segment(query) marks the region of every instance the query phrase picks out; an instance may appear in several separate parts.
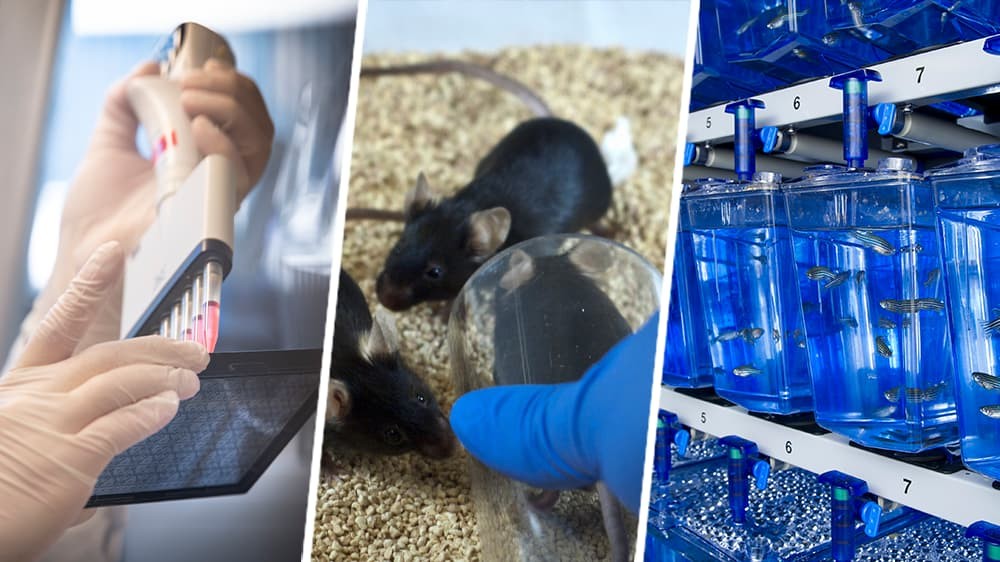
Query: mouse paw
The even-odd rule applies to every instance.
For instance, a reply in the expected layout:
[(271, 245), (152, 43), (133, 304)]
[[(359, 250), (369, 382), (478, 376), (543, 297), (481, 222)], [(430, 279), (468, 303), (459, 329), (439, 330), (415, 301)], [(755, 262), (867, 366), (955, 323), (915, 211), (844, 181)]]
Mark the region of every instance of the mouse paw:
[(612, 224), (605, 221), (598, 221), (589, 225), (587, 228), (593, 235), (609, 239), (614, 240), (617, 233), (620, 230)]

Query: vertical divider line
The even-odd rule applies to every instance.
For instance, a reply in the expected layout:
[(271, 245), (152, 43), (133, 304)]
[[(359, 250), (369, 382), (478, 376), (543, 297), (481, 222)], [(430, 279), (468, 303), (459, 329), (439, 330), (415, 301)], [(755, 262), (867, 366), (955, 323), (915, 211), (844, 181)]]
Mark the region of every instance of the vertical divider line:
[(357, 0), (351, 71), (347, 105), (341, 131), (337, 142), (341, 161), (338, 191), (331, 246), (331, 270), (318, 397), (304, 532), (301, 562), (308, 562), (312, 559), (313, 539), (317, 502), (317, 495), (323, 447), (324, 426), (331, 362), (331, 353), (339, 280), (339, 270), (341, 262), (347, 200), (348, 195), (359, 84), (359, 79), (368, 2), (364, 0)]
[(671, 285), (674, 251), (679, 223), (679, 202), (683, 177), (684, 157), (689, 117), (690, 93), (692, 85), (693, 61), (700, 10), (700, 0), (690, 0), (683, 80), (677, 126), (673, 181), (667, 225), (667, 233), (658, 331), (656, 343), (647, 429), (646, 448), (643, 467), (637, 536), (634, 561), (644, 560), (648, 520), (652, 473), (650, 469), (655, 449), (656, 423), (660, 400), (667, 320)]

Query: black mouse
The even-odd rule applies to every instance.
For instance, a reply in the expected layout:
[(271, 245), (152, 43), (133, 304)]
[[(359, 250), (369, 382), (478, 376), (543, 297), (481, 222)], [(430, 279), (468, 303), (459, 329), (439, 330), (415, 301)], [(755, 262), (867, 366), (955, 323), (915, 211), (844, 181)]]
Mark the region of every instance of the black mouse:
[(398, 336), (392, 315), (383, 309), (377, 309), (373, 319), (361, 289), (345, 271), (341, 269), (337, 300), (325, 429), (329, 442), (372, 454), (397, 455), (413, 451), (435, 459), (450, 457), (457, 446), (449, 423), (428, 385), (406, 366), (398, 350)]
[(404, 207), (405, 223), (401, 236), (388, 255), (376, 286), (379, 301), (390, 310), (402, 310), (424, 301), (451, 299), (456, 296), (466, 281), (479, 266), (498, 251), (522, 241), (547, 234), (574, 232), (597, 223), (611, 205), (612, 184), (599, 148), (587, 132), (569, 121), (548, 117), (525, 121), (503, 138), (478, 164), (473, 180), (449, 198), (436, 198), (424, 174), (419, 175), (416, 185), (407, 195)]

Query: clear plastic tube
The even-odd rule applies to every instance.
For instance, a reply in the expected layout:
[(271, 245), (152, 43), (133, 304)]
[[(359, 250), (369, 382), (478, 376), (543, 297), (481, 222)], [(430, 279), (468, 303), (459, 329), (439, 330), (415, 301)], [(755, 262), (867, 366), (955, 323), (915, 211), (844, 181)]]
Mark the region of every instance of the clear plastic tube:
[(189, 288), (184, 291), (181, 301), (181, 319), (180, 340), (189, 341), (193, 339), (193, 328), (190, 323), (191, 318), (192, 300), (193, 299), (192, 290)]
[(170, 327), (169, 338), (176, 340), (182, 339), (181, 322), (181, 303), (175, 303), (172, 308), (170, 316)]
[(202, 276), (198, 275), (194, 279), (192, 286), (192, 306), (190, 312), (191, 317), (190, 320), (192, 332), (192, 339), (200, 344), (205, 345), (205, 329), (204, 316), (202, 312), (203, 290)]
[(219, 334), (221, 291), (223, 276), (223, 270), (220, 263), (213, 261), (208, 261), (205, 266), (203, 276), (203, 294), (200, 305), (202, 314), (204, 319), (205, 345), (209, 352), (213, 352), (217, 343)]

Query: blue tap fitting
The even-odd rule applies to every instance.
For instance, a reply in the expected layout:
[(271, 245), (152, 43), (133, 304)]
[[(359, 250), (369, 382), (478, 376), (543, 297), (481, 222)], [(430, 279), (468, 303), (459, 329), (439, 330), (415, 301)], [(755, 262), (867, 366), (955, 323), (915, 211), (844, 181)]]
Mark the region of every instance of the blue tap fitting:
[(831, 485), (831, 514), (832, 558), (838, 562), (848, 562), (854, 559), (856, 547), (855, 537), (857, 529), (856, 522), (861, 521), (864, 525), (864, 533), (870, 537), (875, 537), (878, 533), (882, 510), (878, 504), (867, 497), (868, 489), (866, 482), (838, 471), (829, 471), (819, 476), (818, 482)]
[(983, 541), (983, 554), (982, 558), (983, 562), (995, 562), (1000, 561), (1000, 526), (984, 521), (978, 521), (969, 526), (965, 536), (979, 538)]
[(733, 519), (736, 524), (742, 524), (746, 522), (746, 511), (748, 504), (750, 489), (750, 483), (748, 478), (752, 477), (756, 488), (762, 490), (766, 488), (770, 472), (770, 464), (759, 457), (757, 444), (737, 436), (727, 436), (720, 439), (720, 443), (728, 448), (728, 466), (727, 473), (729, 500), (729, 505)]
[(848, 73), (832, 77), (829, 86), (843, 91), (844, 147), (844, 157), (848, 168), (862, 168), (868, 157), (867, 135), (868, 107), (867, 101), (868, 95), (867, 82), (872, 81), (881, 81), (881, 76), (877, 71), (866, 69), (860, 69)]
[(764, 153), (772, 153), (777, 147), (777, 143), (779, 131), (778, 127), (772, 126), (766, 126), (761, 128), (759, 135), (762, 145), (762, 149)]
[(892, 134), (895, 127), (897, 114), (897, 106), (892, 103), (880, 103), (875, 106), (871, 112), (873, 118), (877, 124), (879, 134), (885, 136)]
[(695, 158), (696, 154), (696, 147), (694, 143), (687, 142), (685, 146), (684, 159), (684, 165), (686, 166), (692, 164)]
[(734, 115), (735, 171), (740, 181), (750, 181), (755, 171), (754, 148), (755, 109), (765, 107), (764, 101), (754, 99), (747, 99), (728, 104), (725, 108), (725, 112)]
[(677, 446), (679, 456), (685, 456), (690, 439), (690, 433), (683, 429), (676, 414), (663, 410), (659, 410), (657, 418), (657, 425), (654, 458), (654, 473), (658, 481), (665, 482), (669, 479), (671, 464), (671, 442)]
[(984, 43), (983, 50), (987, 53), (995, 55), (1000, 55), (1000, 35), (988, 37)]

